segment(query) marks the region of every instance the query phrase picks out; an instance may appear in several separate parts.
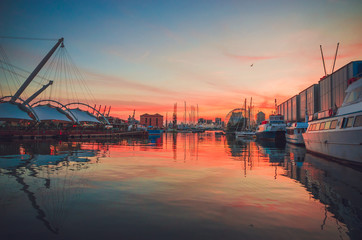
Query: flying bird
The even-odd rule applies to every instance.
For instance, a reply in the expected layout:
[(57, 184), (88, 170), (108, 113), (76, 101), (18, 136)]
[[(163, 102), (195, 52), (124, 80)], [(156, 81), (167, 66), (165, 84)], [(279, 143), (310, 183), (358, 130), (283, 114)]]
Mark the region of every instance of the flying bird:
[(253, 64), (251, 64), (250, 67), (253, 67)]

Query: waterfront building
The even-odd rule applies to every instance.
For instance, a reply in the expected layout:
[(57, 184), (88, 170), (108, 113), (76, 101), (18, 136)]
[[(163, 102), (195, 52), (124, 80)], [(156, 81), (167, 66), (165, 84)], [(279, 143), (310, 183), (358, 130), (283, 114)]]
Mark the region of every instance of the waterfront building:
[(306, 117), (306, 112), (309, 116), (319, 111), (319, 104), (320, 106), (319, 99), (319, 84), (314, 84), (299, 93), (300, 100), (299, 111), (299, 121), (304, 121)]
[(147, 114), (147, 113), (140, 116), (140, 124), (147, 127), (163, 128), (163, 116), (157, 113), (152, 115), (153, 114)]
[(257, 125), (261, 124), (262, 121), (265, 121), (265, 113), (264, 113), (260, 111), (260, 112), (257, 113)]
[(285, 117), (285, 120), (289, 122), (296, 122), (305, 121), (307, 111), (309, 120), (313, 120), (313, 115), (318, 115), (318, 118), (326, 117), (341, 106), (345, 97), (345, 91), (349, 82), (362, 74), (362, 61), (353, 61), (342, 67), (331, 74), (323, 77), (319, 80), (318, 84), (314, 84), (277, 106), (277, 112)]

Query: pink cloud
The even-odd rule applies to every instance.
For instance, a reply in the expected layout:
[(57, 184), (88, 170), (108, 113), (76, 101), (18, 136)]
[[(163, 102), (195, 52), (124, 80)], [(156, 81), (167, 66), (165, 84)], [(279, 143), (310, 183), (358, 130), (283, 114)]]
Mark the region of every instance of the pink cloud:
[(109, 75), (97, 73), (88, 70), (84, 70), (87, 74), (92, 76), (96, 78), (97, 79), (103, 79), (100, 81), (92, 82), (92, 85), (99, 84), (104, 86), (106, 81), (108, 85), (110, 83), (109, 87), (121, 87), (124, 89), (133, 89), (150, 92), (153, 93), (161, 94), (170, 95), (178, 94), (178, 92), (167, 89), (156, 87), (149, 85), (130, 80), (120, 77)]

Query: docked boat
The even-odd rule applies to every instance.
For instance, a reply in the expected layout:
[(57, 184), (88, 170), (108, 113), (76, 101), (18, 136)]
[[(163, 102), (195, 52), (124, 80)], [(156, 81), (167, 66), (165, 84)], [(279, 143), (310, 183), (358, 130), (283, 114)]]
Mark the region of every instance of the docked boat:
[(308, 123), (304, 122), (297, 122), (295, 123), (294, 123), (290, 126), (286, 127), (286, 132), (285, 134), (286, 142), (299, 145), (304, 145), (304, 140), (302, 134), (306, 131), (308, 127)]
[(147, 129), (148, 134), (151, 135), (161, 135), (163, 132), (163, 130), (161, 129)]
[(317, 120), (310, 122), (307, 130), (303, 135), (307, 151), (330, 157), (329, 158), (345, 160), (355, 163), (362, 163), (362, 78), (360, 78), (350, 84), (346, 90), (346, 96), (342, 105), (338, 110), (334, 117), (332, 108), (328, 113), (332, 116), (326, 118)]
[(240, 138), (253, 138), (255, 136), (255, 132), (251, 131), (244, 130), (246, 131), (239, 131), (235, 132), (235, 136), (237, 139)]
[(281, 141), (285, 141), (285, 137), (286, 125), (284, 120), (284, 116), (278, 114), (276, 115), (270, 115), (269, 120), (265, 121), (262, 122), (258, 127), (256, 131), (256, 136), (257, 140), (276, 141), (276, 142)]

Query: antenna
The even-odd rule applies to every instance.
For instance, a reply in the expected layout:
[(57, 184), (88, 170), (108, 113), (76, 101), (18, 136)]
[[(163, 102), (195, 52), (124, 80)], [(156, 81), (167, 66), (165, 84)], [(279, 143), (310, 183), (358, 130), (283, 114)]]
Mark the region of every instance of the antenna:
[(322, 58), (323, 64), (325, 75), (326, 76), (327, 75), (326, 70), (324, 58), (323, 54), (322, 45), (320, 45), (321, 54)]
[(334, 72), (334, 69), (337, 55), (339, 46), (339, 42), (338, 41), (335, 55), (332, 71), (331, 74)]

